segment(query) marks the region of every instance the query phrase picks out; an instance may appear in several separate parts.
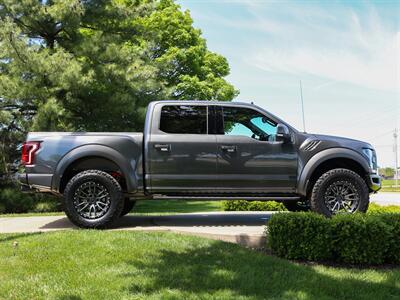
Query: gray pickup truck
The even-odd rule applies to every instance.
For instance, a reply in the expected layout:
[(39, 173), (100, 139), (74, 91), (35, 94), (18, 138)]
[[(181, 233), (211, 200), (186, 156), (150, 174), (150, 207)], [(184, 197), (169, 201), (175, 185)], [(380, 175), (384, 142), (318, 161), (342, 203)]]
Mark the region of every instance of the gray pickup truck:
[(253, 104), (230, 102), (190, 101), (157, 101), (149, 104), (143, 133), (39, 132), (30, 133), (22, 149), (22, 162), (26, 171), (18, 176), (23, 185), (41, 191), (62, 195), (64, 209), (70, 220), (79, 227), (98, 228), (106, 227), (131, 210), (138, 199), (149, 199), (234, 200), (238, 199), (267, 201), (272, 200), (283, 202), (290, 211), (308, 209), (329, 216), (339, 213), (366, 212), (369, 204), (369, 194), (378, 191), (382, 185), (377, 170), (376, 154), (371, 144), (346, 138), (304, 133), (299, 131), (272, 114)]

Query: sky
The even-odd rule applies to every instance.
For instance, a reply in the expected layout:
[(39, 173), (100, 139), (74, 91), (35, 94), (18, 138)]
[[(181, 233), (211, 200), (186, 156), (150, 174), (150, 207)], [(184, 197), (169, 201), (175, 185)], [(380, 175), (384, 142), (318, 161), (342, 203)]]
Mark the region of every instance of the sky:
[(283, 1), (231, 0), (177, 0), (182, 8), (190, 11), (195, 27), (201, 29), (209, 49), (226, 57), (230, 65), (231, 73), (226, 79), (241, 91), (234, 101), (253, 102), (280, 117), (299, 130), (303, 130), (300, 90), (300, 79), (302, 83), (306, 132), (343, 136), (370, 142), (377, 151), (379, 165), (383, 167), (394, 167), (395, 160), (393, 132), (396, 126), (400, 127), (400, 1)]

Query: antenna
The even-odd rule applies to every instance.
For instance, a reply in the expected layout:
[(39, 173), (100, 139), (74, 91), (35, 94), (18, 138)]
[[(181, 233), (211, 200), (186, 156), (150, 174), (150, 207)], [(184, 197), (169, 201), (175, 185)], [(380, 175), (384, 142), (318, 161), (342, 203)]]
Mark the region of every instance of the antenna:
[(306, 132), (305, 121), (304, 105), (303, 95), (302, 88), (302, 83), (300, 79), (300, 89), (301, 101), (302, 111), (303, 127), (303, 131)]

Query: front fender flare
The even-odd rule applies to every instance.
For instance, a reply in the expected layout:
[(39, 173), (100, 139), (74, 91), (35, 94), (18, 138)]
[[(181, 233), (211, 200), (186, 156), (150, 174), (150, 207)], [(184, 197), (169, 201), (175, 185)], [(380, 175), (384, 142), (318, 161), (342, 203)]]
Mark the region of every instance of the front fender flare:
[(89, 144), (91, 145), (86, 145), (75, 148), (69, 152), (61, 159), (57, 165), (52, 181), (52, 190), (59, 192), (60, 188), (61, 179), (66, 169), (73, 163), (78, 160), (82, 158), (89, 157), (99, 157), (107, 159), (115, 163), (119, 167), (123, 174), (125, 178), (127, 185), (128, 192), (136, 192), (137, 190), (138, 184), (137, 180), (134, 176), (137, 162), (128, 162), (126, 158), (120, 153), (114, 149), (110, 147), (102, 145), (96, 144)]
[(334, 159), (343, 158), (350, 159), (356, 162), (361, 165), (364, 170), (366, 174), (370, 172), (369, 166), (366, 160), (362, 155), (355, 151), (345, 148), (331, 148), (322, 151), (314, 155), (306, 164), (303, 168), (299, 176), (298, 181), (298, 186), (297, 190), (300, 195), (306, 196), (308, 187), (309, 181), (313, 173), (317, 168), (320, 165), (324, 162), (330, 159)]

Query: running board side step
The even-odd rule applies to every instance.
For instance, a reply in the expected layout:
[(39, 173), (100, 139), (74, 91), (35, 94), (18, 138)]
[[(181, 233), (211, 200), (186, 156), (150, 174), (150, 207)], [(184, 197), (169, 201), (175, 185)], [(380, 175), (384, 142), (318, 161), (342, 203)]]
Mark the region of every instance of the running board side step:
[(289, 197), (267, 196), (262, 196), (258, 197), (254, 196), (236, 196), (232, 197), (226, 196), (171, 196), (159, 195), (155, 194), (152, 198), (154, 200), (200, 200), (198, 201), (205, 200), (237, 200), (260, 201), (269, 201), (273, 200), (278, 201), (296, 201), (300, 200), (300, 197), (295, 196)]

